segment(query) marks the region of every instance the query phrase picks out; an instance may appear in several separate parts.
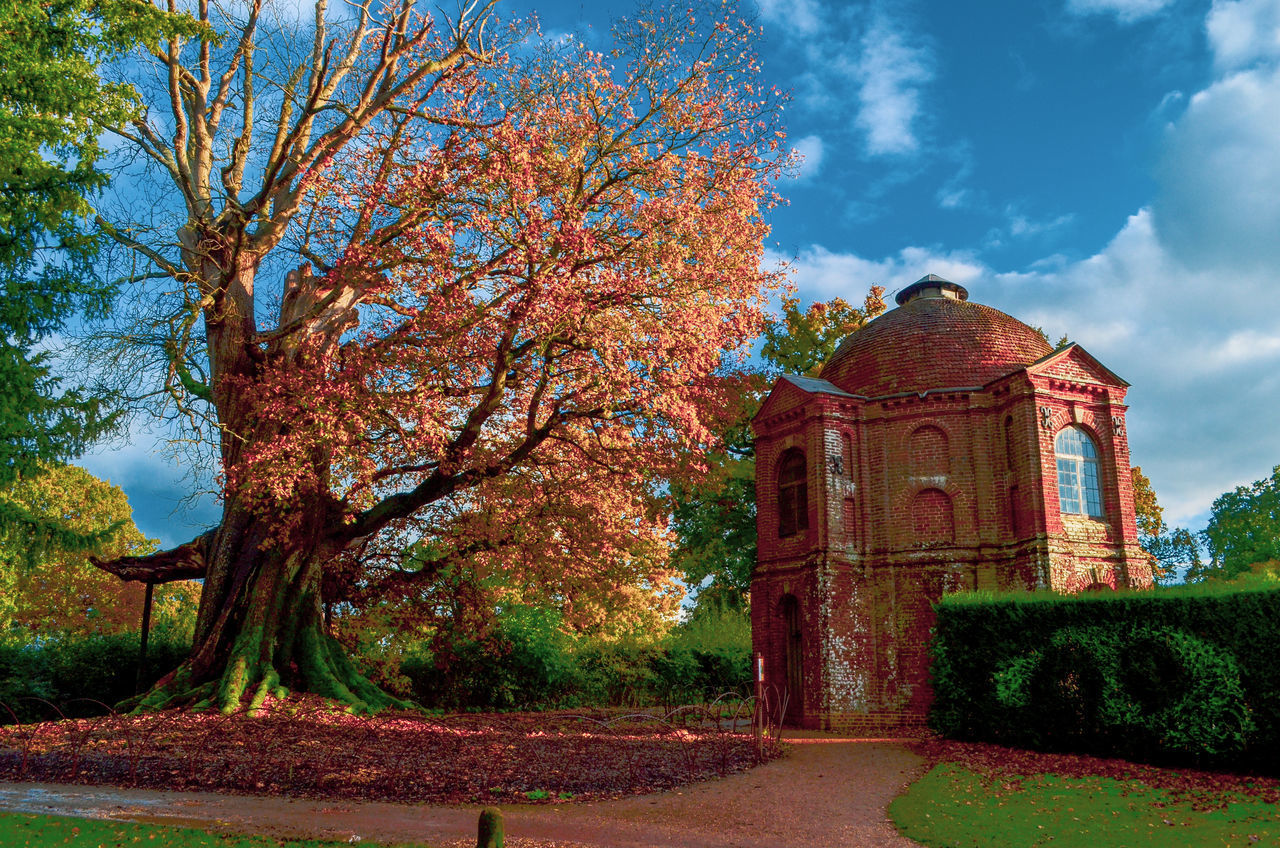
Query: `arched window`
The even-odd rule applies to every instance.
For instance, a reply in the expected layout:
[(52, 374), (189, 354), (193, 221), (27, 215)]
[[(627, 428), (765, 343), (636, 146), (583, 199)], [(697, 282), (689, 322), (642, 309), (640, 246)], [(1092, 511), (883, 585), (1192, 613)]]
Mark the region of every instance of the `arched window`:
[(1067, 514), (1081, 514), (1093, 517), (1104, 517), (1100, 491), (1097, 448), (1092, 439), (1082, 428), (1073, 426), (1063, 429), (1056, 438), (1055, 447), (1061, 513)]
[(792, 448), (782, 454), (778, 467), (778, 533), (780, 538), (791, 536), (808, 528), (807, 513), (807, 480), (806, 463), (804, 453), (798, 449)]

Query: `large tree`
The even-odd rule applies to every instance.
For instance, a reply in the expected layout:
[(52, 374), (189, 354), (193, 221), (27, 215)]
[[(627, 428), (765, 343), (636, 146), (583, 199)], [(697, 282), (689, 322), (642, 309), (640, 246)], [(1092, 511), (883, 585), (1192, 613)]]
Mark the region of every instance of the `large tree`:
[[(348, 3), (336, 13), (318, 0), (311, 21), (272, 29), (262, 0), (248, 1), (240, 18), (200, 0), (198, 18), (225, 33), (221, 45), (174, 38), (153, 53), (153, 112), (116, 130), (152, 166), (146, 177), (168, 187), (144, 204), (134, 197), (101, 224), (133, 257), (127, 279), (137, 324), (114, 337), (122, 392), (139, 400), (162, 399), (186, 421), (207, 424), (216, 452), (223, 517), (219, 526), (171, 552), (101, 563), (106, 570), (135, 579), (205, 578), (193, 653), (142, 705), (209, 703), (230, 710), (293, 686), (364, 708), (388, 703), (321, 629), (326, 570), (360, 566), (349, 553), (374, 538), (395, 543), (425, 526), (433, 543), (414, 571), (386, 575), (388, 588), (420, 580), (476, 552), (495, 550), (532, 531), (546, 508), (559, 515), (528, 571), (548, 581), (564, 576), (555, 552), (621, 528), (594, 517), (650, 496), (658, 482), (700, 472), (689, 451), (709, 438), (705, 416), (725, 401), (714, 371), (764, 323), (762, 292), (778, 280), (760, 267), (771, 179), (784, 163), (774, 95), (762, 87), (750, 45), (755, 31), (732, 10), (652, 9), (619, 24), (609, 56), (567, 39), (543, 44), (527, 30), (497, 28), (477, 2), (445, 24), (420, 15), (409, 1)], [(636, 521), (630, 532), (651, 533), (651, 522)]]
[(1201, 570), (1200, 549), (1193, 534), (1185, 528), (1169, 528), (1163, 517), (1163, 511), (1150, 481), (1138, 465), (1130, 469), (1134, 497), (1136, 521), (1140, 546), (1150, 559), (1154, 576), (1158, 582), (1169, 581), (1178, 577), (1179, 573), (1195, 575)]

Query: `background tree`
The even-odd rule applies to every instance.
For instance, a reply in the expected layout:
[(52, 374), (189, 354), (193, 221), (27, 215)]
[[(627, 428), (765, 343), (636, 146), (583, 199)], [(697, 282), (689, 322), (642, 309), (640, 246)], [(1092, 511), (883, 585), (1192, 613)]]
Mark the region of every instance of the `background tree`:
[[(138, 629), (145, 590), (137, 583), (130, 584), (90, 566), (87, 554), (75, 546), (69, 549), (58, 545), (56, 539), (39, 551), (32, 551), (29, 535), (16, 527), (0, 531), (0, 633), (25, 637), (64, 634), (119, 633)], [(144, 538), (133, 523), (126, 497), (120, 489), (75, 466), (55, 465), (41, 469), (39, 474), (24, 477), (0, 489), (0, 501), (33, 516), (36, 521), (67, 528), (72, 533), (88, 537), (102, 535), (107, 528), (117, 528), (100, 551), (101, 556), (142, 556), (156, 549), (156, 540)], [(193, 617), (195, 597), (191, 583), (173, 583), (156, 597), (157, 617), (177, 624), (185, 610)]]
[(1231, 579), (1257, 570), (1280, 559), (1280, 466), (1276, 466), (1270, 477), (1222, 494), (1213, 502), (1210, 520), (1201, 535), (1208, 549), (1209, 561), (1188, 575), (1188, 580)]
[(765, 329), (761, 354), (766, 366), (764, 373), (773, 379), (782, 374), (814, 376), (833, 355), (846, 337), (885, 311), (887, 307), (882, 298), (885, 290), (883, 286), (872, 284), (860, 307), (856, 307), (839, 298), (811, 304), (807, 310), (802, 310), (798, 298), (783, 297), (781, 318), (770, 322)]
[(1135, 503), (1135, 512), (1140, 546), (1151, 559), (1154, 575), (1157, 581), (1168, 581), (1177, 578), (1180, 572), (1197, 573), (1201, 567), (1200, 548), (1193, 534), (1185, 528), (1170, 529), (1163, 519), (1163, 512), (1150, 481), (1138, 465), (1131, 468), (1131, 477)]
[[(202, 3), (200, 21), (227, 33), (222, 46), (174, 38), (154, 53), (157, 115), (116, 129), (170, 189), (139, 221), (120, 214), (101, 224), (140, 264), (126, 279), (138, 322), (115, 337), (119, 377), (159, 377), (119, 387), (135, 400), (159, 399), (211, 436), (218, 454), (223, 514), (220, 526), (171, 552), (101, 563), (109, 571), (136, 579), (204, 578), (193, 654), (143, 704), (213, 703), (229, 710), (294, 686), (363, 708), (388, 703), (321, 630), (325, 573), (371, 539), (397, 552), (411, 523), (430, 527), (434, 554), (416, 573), (437, 574), (452, 562), (505, 547), (533, 528), (521, 523), (546, 492), (571, 492), (585, 469), (607, 485), (574, 508), (593, 517), (652, 496), (658, 484), (702, 472), (682, 460), (710, 437), (704, 419), (726, 400), (712, 373), (764, 323), (763, 294), (779, 277), (760, 269), (771, 180), (783, 164), (775, 96), (759, 83), (751, 27), (725, 6), (711, 19), (698, 10), (650, 10), (619, 24), (609, 57), (570, 43), (513, 42), (508, 49), (485, 40), (488, 6), (471, 6), (442, 30), (406, 2), (353, 4), (332, 20), (322, 0), (304, 34), (266, 29), (259, 0), (240, 18)], [(529, 584), (564, 577), (560, 560), (527, 562)], [(589, 522), (551, 543), (580, 544), (606, 522)]]
[[(641, 634), (657, 639), (674, 625), (684, 590), (669, 559), (669, 535), (655, 499), (621, 498), (613, 485), (584, 465), (575, 483), (539, 488), (539, 496), (530, 502), (502, 489), (528, 486), (518, 471), (463, 505), (468, 514), (453, 514), (447, 523), (457, 535), (452, 538), (433, 532), (424, 522), (401, 522), (402, 537), (417, 538), (401, 551), (383, 541), (355, 548), (328, 569), (329, 584), (324, 592), (331, 632), (382, 679), (394, 674), (406, 651), (428, 649), (442, 676), (456, 651), (485, 641), (516, 609), (548, 615), (568, 635), (614, 640)], [(456, 547), (481, 536), (494, 542), (489, 549), (464, 551)], [(549, 580), (541, 563), (555, 563), (559, 573)], [(527, 511), (516, 518), (507, 510), (521, 503)]]
[(749, 426), (773, 381), (782, 374), (815, 375), (847, 336), (884, 311), (883, 286), (872, 285), (861, 307), (853, 307), (840, 297), (802, 309), (798, 298), (783, 297), (781, 316), (766, 324), (761, 355), (763, 362), (759, 371), (725, 377), (738, 401), (723, 411), (718, 449), (709, 455), (715, 474), (708, 482), (693, 486), (673, 486), (673, 527), (677, 542), (671, 561), (683, 572), (686, 583), (694, 588), (696, 605), (745, 610), (748, 601), (751, 573), (756, 561), (756, 506), (754, 454)]
[[(108, 176), (98, 167), (103, 151), (98, 141), (104, 126), (118, 123), (137, 113), (137, 102), (129, 86), (106, 84), (98, 77), (100, 62), (168, 31), (198, 32), (195, 22), (134, 0), (60, 0), (41, 2), (0, 1), (0, 398), (0, 487), (39, 473), (49, 463), (75, 456), (111, 423), (98, 401), (80, 390), (62, 390), (39, 346), (77, 310), (102, 311), (113, 292), (92, 270), (98, 242), (86, 224), (91, 198), (105, 186)], [(73, 543), (88, 549), (100, 539), (75, 537), (65, 525), (29, 514), (18, 500), (0, 500), (0, 529), (9, 534), (21, 529), (38, 537), (53, 534), (64, 549)]]

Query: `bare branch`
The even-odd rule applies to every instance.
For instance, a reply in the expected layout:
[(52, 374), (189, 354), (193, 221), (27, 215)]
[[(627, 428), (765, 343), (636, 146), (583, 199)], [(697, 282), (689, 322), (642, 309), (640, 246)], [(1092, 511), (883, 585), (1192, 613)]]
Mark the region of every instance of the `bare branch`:
[(95, 223), (114, 241), (128, 248), (141, 254), (163, 270), (166, 275), (178, 281), (190, 280), (190, 274), (166, 258), (151, 247), (121, 233), (109, 222), (99, 216), (95, 216)]

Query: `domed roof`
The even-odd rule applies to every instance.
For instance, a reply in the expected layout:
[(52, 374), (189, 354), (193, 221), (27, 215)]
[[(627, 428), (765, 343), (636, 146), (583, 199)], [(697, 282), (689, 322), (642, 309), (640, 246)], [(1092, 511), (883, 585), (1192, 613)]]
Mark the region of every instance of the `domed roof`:
[(846, 338), (819, 375), (844, 391), (870, 397), (945, 388), (982, 386), (1032, 363), (1052, 352), (1052, 347), (1037, 330), (993, 308), (967, 300), (967, 291), (961, 286), (931, 274), (902, 290), (896, 297), (899, 305)]

